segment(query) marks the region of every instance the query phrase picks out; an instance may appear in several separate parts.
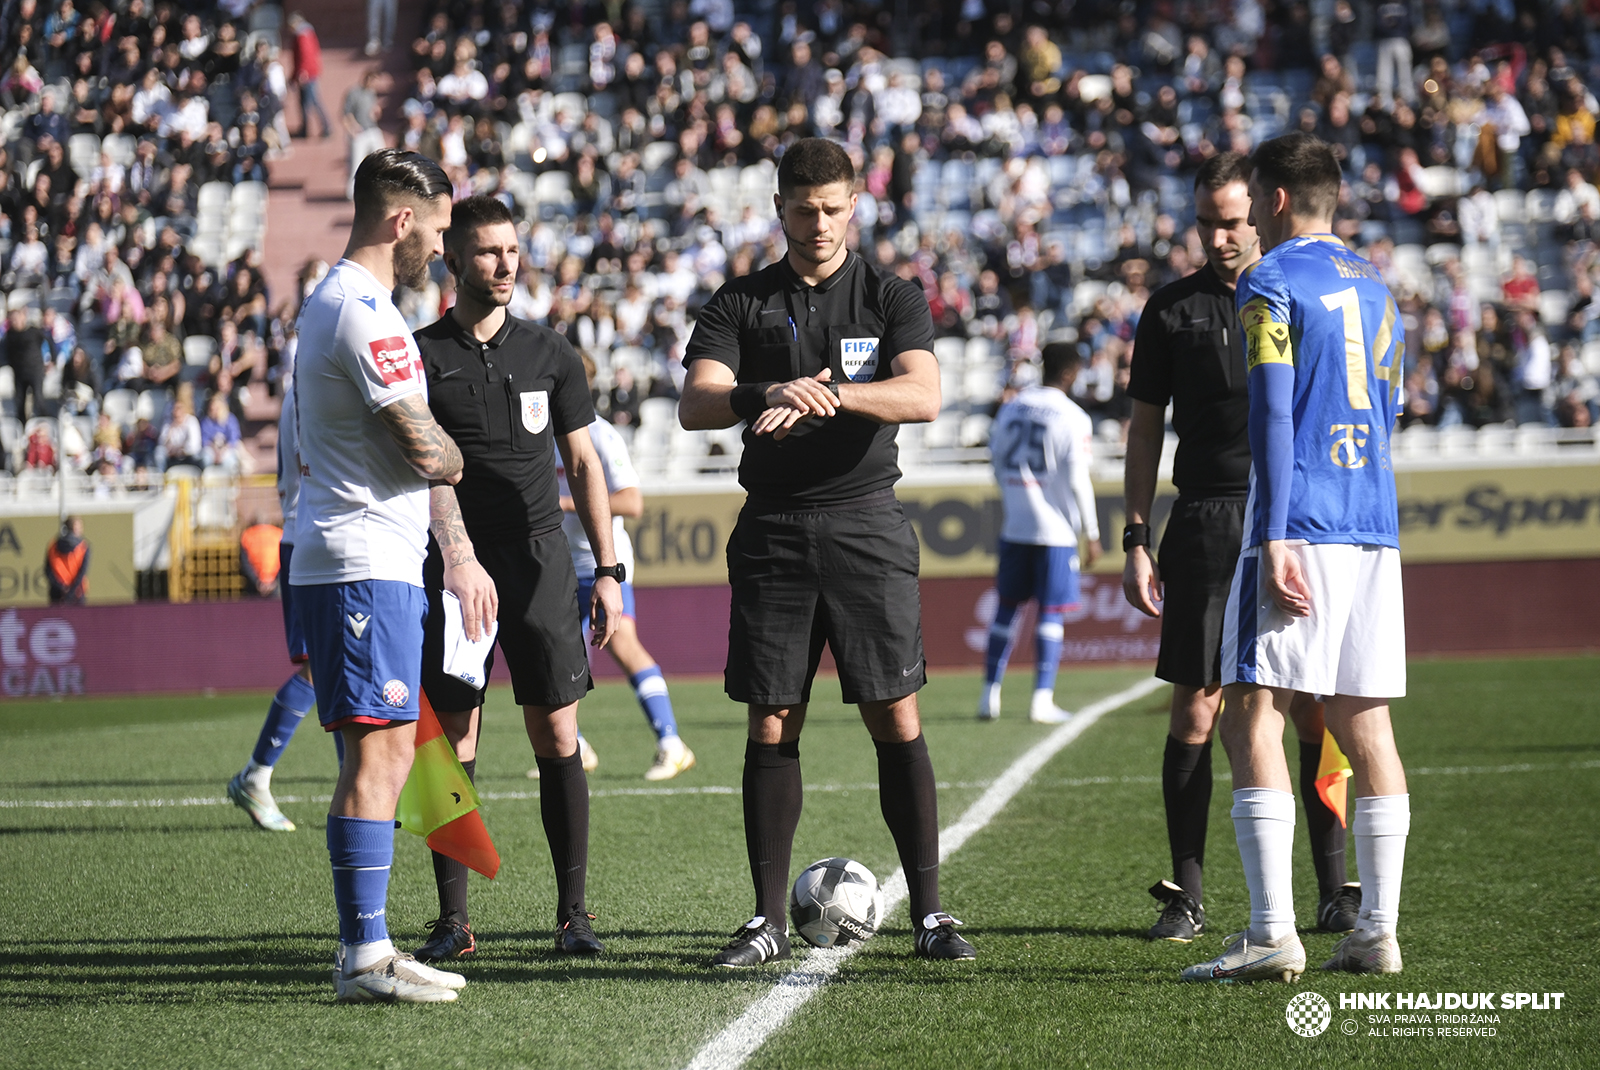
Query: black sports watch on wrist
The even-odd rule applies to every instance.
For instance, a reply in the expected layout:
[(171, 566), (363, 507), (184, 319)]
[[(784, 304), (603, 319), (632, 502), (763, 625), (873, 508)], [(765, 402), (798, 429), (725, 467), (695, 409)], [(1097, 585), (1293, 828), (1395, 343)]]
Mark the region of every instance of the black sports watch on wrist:
[(627, 570), (624, 563), (620, 562), (611, 566), (596, 566), (593, 575), (596, 580), (603, 577), (614, 578), (619, 584), (626, 581)]
[(1122, 543), (1124, 553), (1130, 552), (1133, 547), (1141, 547), (1149, 549), (1151, 545), (1150, 529), (1148, 524), (1140, 523), (1133, 523), (1125, 526)]

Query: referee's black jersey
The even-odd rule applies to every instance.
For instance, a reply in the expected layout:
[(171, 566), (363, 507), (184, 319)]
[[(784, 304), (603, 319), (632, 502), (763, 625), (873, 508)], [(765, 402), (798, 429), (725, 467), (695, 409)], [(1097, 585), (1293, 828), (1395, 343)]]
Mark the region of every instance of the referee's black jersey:
[[(740, 383), (782, 382), (817, 374), (828, 366), (834, 382), (870, 382), (892, 378), (891, 361), (904, 351), (931, 350), (934, 334), (929, 306), (921, 288), (850, 253), (844, 266), (815, 287), (807, 286), (785, 260), (724, 284), (700, 312), (684, 360), (713, 359), (730, 367)], [(831, 419), (807, 421), (782, 441), (745, 431), (739, 481), (754, 499), (808, 506), (842, 503), (891, 488), (899, 477), (896, 426), (882, 424), (842, 412)]]
[(1149, 298), (1138, 324), (1127, 396), (1165, 410), (1170, 399), (1173, 405), (1173, 426), (1179, 437), (1172, 479), (1181, 496), (1189, 498), (1246, 497), (1251, 457), (1247, 433), (1248, 402), (1245, 354), (1233, 290), (1207, 264), (1193, 274), (1160, 288)]
[(595, 415), (583, 365), (566, 339), (554, 331), (507, 315), (499, 332), (487, 342), (478, 342), (448, 314), (415, 334), (428, 380), (429, 404), (435, 419), (459, 446), (465, 463), (462, 479), (454, 489), (470, 538), (518, 537), (543, 534), (560, 527), (562, 521), (554, 463), (554, 436), (587, 427)]

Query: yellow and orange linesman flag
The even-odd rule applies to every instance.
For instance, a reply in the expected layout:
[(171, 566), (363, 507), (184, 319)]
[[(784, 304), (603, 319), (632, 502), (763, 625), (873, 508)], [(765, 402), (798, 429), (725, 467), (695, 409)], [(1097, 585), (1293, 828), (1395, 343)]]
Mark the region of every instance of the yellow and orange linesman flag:
[(459, 761), (425, 695), (421, 695), (414, 762), (397, 804), (396, 818), (404, 830), (423, 837), (431, 849), (456, 860), (493, 880), (500, 866), (500, 859), (478, 811), (480, 801), (473, 785)]
[(1333, 736), (1325, 729), (1317, 776), (1315, 783), (1319, 795), (1327, 806), (1335, 813), (1344, 827), (1348, 827), (1346, 812), (1347, 781), (1353, 774), (1349, 761), (1340, 749)]

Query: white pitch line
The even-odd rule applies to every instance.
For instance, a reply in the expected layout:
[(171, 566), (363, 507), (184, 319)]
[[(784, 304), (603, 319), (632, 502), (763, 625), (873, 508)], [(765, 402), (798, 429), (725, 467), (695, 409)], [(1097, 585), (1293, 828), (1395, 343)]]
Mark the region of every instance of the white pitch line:
[[(186, 797), (180, 798), (79, 800), (46, 800), (0, 799), (0, 809), (31, 809), (151, 808), (231, 805), (231, 801), (225, 797)], [(590, 798), (662, 797), (707, 795), (720, 796), (741, 794), (741, 787), (710, 785), (657, 788), (621, 788), (592, 790)], [(878, 789), (876, 783), (852, 784), (813, 784), (805, 786), (805, 791), (816, 793), (838, 793)], [(479, 792), (482, 801), (514, 801), (539, 799), (538, 791), (513, 791), (509, 792)], [(331, 800), (330, 794), (304, 796), (294, 795), (276, 795), (275, 800), (280, 803), (325, 803)], [(987, 788), (991, 781), (941, 782), (935, 786), (940, 790)]]
[[(812, 997), (817, 995), (839, 969), (862, 945), (854, 944), (841, 948), (810, 951), (805, 960), (706, 1044), (688, 1065), (688, 1070), (737, 1070)], [(955, 823), (940, 833), (940, 861), (944, 862), (990, 822), (1049, 760), (1077, 739), (1104, 714), (1136, 700), (1166, 684), (1152, 677), (1088, 706), (1018, 758)], [(883, 917), (892, 914), (907, 896), (907, 883), (903, 869), (898, 867), (883, 885)]]
[[(73, 809), (190, 807), (230, 805), (226, 797), (186, 797), (165, 799), (55, 800), (0, 799), (0, 809)], [(1490, 766), (1425, 767), (1405, 769), (1408, 776), (1450, 775), (1497, 775), (1566, 770), (1600, 769), (1600, 759), (1576, 762), (1548, 764), (1521, 763)], [(739, 795), (740, 787), (711, 785), (694, 787), (601, 789), (590, 792), (591, 798), (715, 795)], [(1155, 776), (1101, 776), (1041, 781), (1044, 785), (1054, 787), (1101, 786), (1119, 784), (1157, 784), (1162, 780)], [(804, 789), (807, 793), (837, 793), (878, 789), (875, 783), (851, 784), (807, 784)], [(479, 797), (485, 801), (538, 800), (539, 792), (517, 792), (482, 792)], [(277, 795), (278, 803), (324, 803), (331, 801), (331, 795)], [(995, 782), (990, 780), (936, 783), (938, 790), (990, 788)], [(1213, 778), (1219, 782), (1229, 781), (1230, 774), (1220, 773)]]

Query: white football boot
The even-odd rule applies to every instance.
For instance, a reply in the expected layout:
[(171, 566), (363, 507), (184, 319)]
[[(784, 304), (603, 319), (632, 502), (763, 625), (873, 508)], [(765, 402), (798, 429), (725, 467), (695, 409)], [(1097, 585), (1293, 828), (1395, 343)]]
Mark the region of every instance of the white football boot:
[(1291, 983), (1299, 978), (1306, 966), (1306, 954), (1298, 935), (1292, 932), (1275, 942), (1260, 942), (1251, 940), (1247, 932), (1232, 934), (1223, 953), (1215, 959), (1182, 969), (1180, 979), (1187, 982), (1231, 982), (1265, 980), (1279, 980)]
[(1356, 929), (1335, 946), (1333, 957), (1321, 965), (1324, 970), (1357, 973), (1400, 973), (1403, 965), (1395, 934)]
[(643, 776), (648, 781), (659, 781), (671, 779), (693, 767), (696, 762), (695, 754), (684, 744), (680, 738), (674, 735), (660, 741), (654, 762)]

